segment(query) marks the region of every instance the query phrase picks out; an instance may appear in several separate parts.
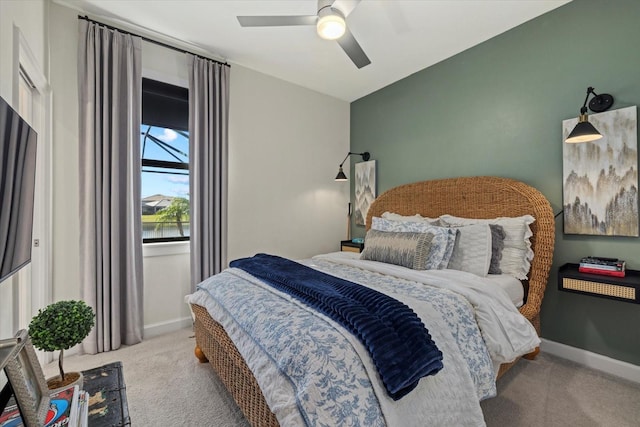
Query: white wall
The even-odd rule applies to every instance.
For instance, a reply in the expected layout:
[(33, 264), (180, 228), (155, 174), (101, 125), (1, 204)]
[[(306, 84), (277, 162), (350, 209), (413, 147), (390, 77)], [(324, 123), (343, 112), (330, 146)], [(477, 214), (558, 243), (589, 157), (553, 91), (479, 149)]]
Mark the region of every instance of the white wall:
[[(167, 243), (144, 244), (143, 248), (144, 308), (145, 337), (150, 337), (175, 329), (180, 326), (188, 326), (191, 320), (188, 306), (184, 302), (184, 296), (190, 292), (191, 286), (190, 279), (189, 242), (171, 242)], [(185, 55), (180, 52), (164, 48), (153, 43), (143, 42), (142, 47), (142, 76), (178, 86), (188, 87), (188, 69)]]
[(189, 309), (184, 300), (184, 296), (190, 292), (189, 242), (169, 242), (167, 243), (145, 244), (143, 248), (144, 264), (143, 272), (144, 278), (144, 314), (145, 338), (147, 338), (182, 327), (187, 327), (191, 322)]
[[(349, 104), (236, 65), (232, 64), (230, 85), (229, 174), (229, 260), (263, 251), (295, 258), (307, 257), (317, 253), (338, 250), (340, 239), (346, 235), (346, 214), (348, 199), (348, 183), (333, 182), (338, 165), (349, 150)], [(54, 93), (54, 299), (77, 298), (80, 294), (79, 271), (78, 198), (77, 49), (77, 12), (51, 2), (51, 82)], [(177, 244), (166, 250), (161, 247), (145, 247), (144, 273), (145, 277), (144, 316), (146, 336), (184, 324), (190, 313), (182, 298), (189, 290), (189, 260), (184, 244)], [(143, 42), (143, 75), (177, 85), (187, 85), (187, 73), (182, 54)]]
[(46, 50), (47, 46), (45, 33), (46, 29), (45, 25), (47, 4), (44, 0), (25, 1), (19, 0), (0, 0), (0, 95), (11, 104), (12, 100), (13, 76), (13, 25), (18, 26), (25, 37), (30, 48), (42, 66), (46, 65)]
[[(26, 2), (15, 0), (0, 0), (0, 96), (17, 110), (17, 105), (14, 104), (13, 94), (14, 86), (18, 86), (14, 79), (14, 67), (16, 63), (14, 48), (14, 26), (18, 27), (39, 66), (46, 72), (47, 57), (46, 28), (45, 18), (47, 11), (47, 4), (40, 0)], [(12, 278), (0, 283), (0, 339), (13, 336), (15, 332), (13, 325), (14, 312), (13, 301), (14, 296), (12, 286), (13, 280)]]
[(305, 258), (315, 254), (339, 250), (339, 240), (346, 237), (346, 221), (349, 185), (333, 181), (339, 165), (349, 149), (349, 103), (308, 90), (233, 64), (231, 71), (229, 174), (229, 260), (264, 252), (295, 258)]
[(79, 155), (78, 136), (77, 48), (78, 42), (77, 11), (62, 7), (52, 2), (50, 6), (50, 82), (53, 93), (53, 203), (53, 290), (52, 295), (54, 301), (80, 298), (79, 276), (80, 272), (79, 255), (79, 176), (78, 159)]

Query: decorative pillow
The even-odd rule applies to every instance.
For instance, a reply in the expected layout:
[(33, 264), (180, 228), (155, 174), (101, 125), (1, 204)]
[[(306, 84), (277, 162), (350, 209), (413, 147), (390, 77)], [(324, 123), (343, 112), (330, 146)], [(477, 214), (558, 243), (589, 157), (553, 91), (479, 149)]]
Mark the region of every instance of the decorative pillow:
[(486, 276), (489, 270), (492, 254), (492, 243), (491, 230), (489, 224), (477, 224), (473, 225), (457, 227), (458, 234), (448, 268), (472, 273), (481, 276)]
[(376, 261), (398, 265), (417, 270), (423, 270), (427, 269), (427, 262), (434, 234), (424, 233), (398, 232), (386, 232), (375, 230), (369, 230), (366, 235), (366, 245), (359, 259)]
[[(437, 252), (430, 255), (427, 269), (443, 269), (447, 267), (455, 245), (455, 241), (457, 234), (457, 230), (453, 230), (449, 228), (432, 225), (425, 221), (420, 222), (406, 221), (396, 221), (377, 217), (373, 217), (371, 230), (391, 232), (433, 233), (434, 237), (431, 250)], [(370, 243), (366, 243), (365, 248)], [(435, 260), (439, 260), (437, 264)]]
[[(442, 261), (438, 264), (437, 269), (443, 269), (447, 268), (454, 251), (456, 242), (458, 238), (459, 233), (457, 229), (456, 230), (448, 229), (446, 236), (447, 240), (444, 253), (442, 259)], [(443, 228), (442, 226), (437, 228)]]
[(502, 226), (505, 234), (504, 247), (499, 265), (502, 274), (509, 274), (520, 280), (527, 279), (527, 274), (530, 268), (530, 263), (534, 256), (531, 246), (530, 238), (532, 234), (530, 226), (535, 220), (532, 215), (526, 215), (519, 217), (501, 217), (493, 219), (473, 219), (456, 217), (451, 215), (442, 215), (440, 218), (443, 224), (448, 224), (454, 226), (470, 225), (479, 223), (484, 224), (496, 224)]
[(500, 267), (500, 262), (502, 258), (502, 254), (504, 247), (505, 232), (503, 227), (499, 225), (495, 224), (489, 224), (491, 231), (492, 242), (491, 253), (491, 261), (488, 273), (491, 274), (502, 274)]
[(430, 223), (434, 225), (439, 225), (439, 218), (432, 218), (424, 217), (419, 214), (416, 214), (412, 216), (404, 216), (399, 214), (388, 212), (384, 212), (381, 216), (382, 218), (395, 221), (420, 222), (426, 222)]
[(432, 224), (427, 221), (405, 221), (386, 219), (388, 218), (373, 217), (371, 229), (382, 231), (409, 232), (428, 232), (433, 227), (439, 227), (436, 225)]

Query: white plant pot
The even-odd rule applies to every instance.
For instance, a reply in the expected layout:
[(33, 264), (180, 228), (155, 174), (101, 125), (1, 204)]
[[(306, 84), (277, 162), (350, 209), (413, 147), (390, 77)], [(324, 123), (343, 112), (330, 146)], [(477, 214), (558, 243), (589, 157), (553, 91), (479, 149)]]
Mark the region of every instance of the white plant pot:
[[(50, 394), (52, 394), (59, 391), (67, 388), (73, 385), (78, 385), (80, 390), (84, 389), (83, 388), (83, 374), (80, 372), (70, 372), (66, 374), (68, 375), (73, 374), (77, 374), (79, 375), (78, 379), (77, 379), (71, 383), (64, 386), (53, 389), (49, 388)], [(56, 381), (60, 379), (60, 375), (56, 375), (56, 376), (48, 378), (47, 381), (47, 385), (51, 381)]]

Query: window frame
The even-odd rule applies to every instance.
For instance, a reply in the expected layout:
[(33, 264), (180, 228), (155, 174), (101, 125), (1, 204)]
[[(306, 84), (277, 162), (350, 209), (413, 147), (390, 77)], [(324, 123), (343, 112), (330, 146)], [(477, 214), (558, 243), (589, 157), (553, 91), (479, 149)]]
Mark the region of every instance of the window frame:
[[(188, 132), (188, 89), (151, 79), (143, 78), (143, 95), (141, 129), (141, 140), (153, 135), (145, 135), (142, 131), (142, 127), (146, 126), (151, 127), (170, 129), (180, 133), (184, 138), (190, 138), (181, 132)], [(141, 152), (141, 178), (143, 173), (154, 173), (190, 176), (189, 162), (148, 159), (143, 158), (145, 147), (143, 143), (140, 148)], [(143, 233), (142, 239), (144, 244), (190, 241), (190, 235), (185, 236), (150, 238), (145, 238)], [(144, 171), (145, 167), (167, 169), (167, 171)], [(165, 148), (170, 155), (179, 160), (179, 158)], [(157, 144), (164, 145), (164, 141), (153, 141)], [(145, 109), (145, 98), (148, 106), (152, 106)], [(181, 170), (187, 171), (187, 173), (175, 172)], [(187, 199), (191, 207), (190, 199)], [(142, 204), (142, 193), (140, 201)], [(140, 220), (142, 221), (142, 212)]]

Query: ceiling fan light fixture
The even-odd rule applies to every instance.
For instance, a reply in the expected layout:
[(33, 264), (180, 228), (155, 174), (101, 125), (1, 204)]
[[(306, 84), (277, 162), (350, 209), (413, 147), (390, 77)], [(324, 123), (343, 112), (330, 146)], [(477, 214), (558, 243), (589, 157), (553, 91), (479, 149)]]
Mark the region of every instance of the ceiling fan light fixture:
[(319, 11), (318, 16), (319, 18), (316, 25), (318, 34), (321, 38), (329, 40), (335, 40), (343, 36), (346, 30), (346, 24), (343, 16), (335, 9), (327, 7)]

